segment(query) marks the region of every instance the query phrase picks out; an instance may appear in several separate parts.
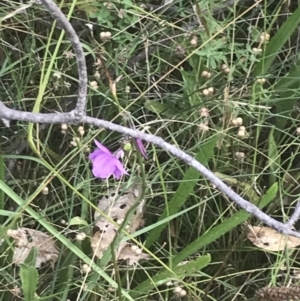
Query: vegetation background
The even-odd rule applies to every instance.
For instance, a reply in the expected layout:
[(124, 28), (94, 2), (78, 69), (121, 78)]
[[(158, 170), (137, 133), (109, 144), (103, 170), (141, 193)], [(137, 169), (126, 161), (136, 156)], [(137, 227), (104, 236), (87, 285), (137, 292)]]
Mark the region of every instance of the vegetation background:
[[(124, 124), (128, 114), (138, 128), (157, 135), (193, 155), (242, 196), (264, 208), (265, 213), (284, 222), (294, 209), (299, 193), (300, 81), (299, 34), (300, 12), (299, 2), (294, 0), (260, 1), (227, 1), (215, 0), (187, 1), (174, 0), (165, 5), (160, 1), (127, 1), (66, 0), (57, 2), (77, 32), (85, 51), (89, 77), (88, 115)], [(2, 243), (1, 250), (0, 300), (90, 300), (221, 300), (253, 300), (256, 292), (263, 287), (297, 285), (299, 271), (298, 250), (290, 251), (267, 252), (252, 245), (247, 239), (247, 225), (259, 223), (228, 200), (198, 173), (160, 149), (147, 145), (148, 160), (141, 162), (134, 151), (127, 155), (126, 162), (131, 177), (123, 177), (122, 182), (133, 182), (137, 176), (146, 180), (144, 217), (145, 225), (132, 236), (151, 257), (132, 266), (118, 261), (111, 254), (96, 262), (98, 267), (86, 273), (82, 270), (87, 256), (91, 254), (90, 241), (94, 224), (92, 204), (96, 205), (107, 189), (123, 184), (112, 179), (102, 181), (93, 177), (87, 151), (94, 148), (93, 139), (96, 138), (112, 150), (118, 149), (123, 138), (119, 134), (83, 125), (84, 129), (59, 125), (28, 125), (20, 122), (0, 123), (0, 214)], [(49, 13), (40, 6), (16, 1), (0, 1), (0, 98), (12, 108), (37, 112), (70, 111), (75, 105), (78, 79), (77, 66), (69, 41)], [(40, 230), (61, 238), (59, 259), (55, 265), (44, 265), (40, 270), (26, 263), (20, 267), (11, 263), (14, 245), (6, 236), (7, 230), (21, 227)], [(278, 293), (268, 300), (285, 300)], [(85, 232), (86, 238), (81, 242), (76, 235)]]

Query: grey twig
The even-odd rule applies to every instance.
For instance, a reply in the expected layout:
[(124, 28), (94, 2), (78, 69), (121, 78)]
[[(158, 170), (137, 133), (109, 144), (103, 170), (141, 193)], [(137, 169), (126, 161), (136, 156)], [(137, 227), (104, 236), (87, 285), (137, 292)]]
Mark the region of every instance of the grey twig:
[[(164, 141), (162, 138), (118, 125), (107, 121), (87, 116), (84, 116), (81, 120), (81, 122), (99, 127), (101, 127), (130, 136), (135, 138), (139, 138), (158, 146), (178, 158), (182, 160), (187, 164), (197, 170), (221, 191), (243, 209), (254, 216), (267, 225), (278, 230), (280, 232), (287, 235), (292, 235), (300, 238), (300, 233), (292, 230), (288, 224), (284, 224), (275, 220), (263, 212), (257, 207), (244, 199), (236, 193), (203, 165), (195, 159), (181, 150)], [(72, 113), (59, 113), (51, 114), (35, 113), (19, 111), (7, 108), (1, 101), (0, 103), (0, 117), (12, 120), (12, 119), (22, 121), (38, 123), (64, 123), (68, 124), (73, 123), (78, 123), (78, 121)]]
[(87, 72), (85, 59), (84, 52), (77, 34), (70, 23), (65, 16), (61, 11), (57, 5), (51, 0), (41, 0), (43, 6), (50, 12), (53, 17), (65, 31), (72, 45), (73, 50), (76, 56), (78, 67), (79, 84), (78, 93), (78, 98), (75, 110), (75, 116), (80, 119), (85, 115), (86, 107), (87, 83)]
[(300, 200), (298, 200), (295, 208), (293, 213), (290, 218), (286, 224), (287, 225), (290, 227), (291, 227), (296, 223), (300, 216)]
[[(222, 192), (239, 206), (254, 216), (267, 225), (286, 235), (292, 235), (300, 238), (300, 233), (292, 230), (289, 224), (284, 224), (275, 220), (263, 212), (256, 206), (242, 198), (204, 166), (188, 154), (166, 142), (161, 138), (154, 135), (148, 134), (103, 120), (91, 117), (85, 116), (84, 112), (85, 104), (85, 98), (82, 94), (86, 89), (87, 82), (86, 77), (86, 70), (84, 56), (80, 57), (82, 49), (78, 38), (71, 26), (67, 20), (62, 14), (57, 6), (50, 0), (41, 0), (52, 14), (68, 32), (74, 48), (79, 54), (81, 61), (78, 65), (79, 70), (80, 84), (80, 89), (77, 107), (78, 109), (69, 113), (52, 113), (48, 114), (27, 112), (14, 110), (7, 107), (0, 100), (0, 118), (4, 118), (10, 120), (14, 120), (37, 123), (44, 123), (53, 124), (57, 123), (76, 124), (80, 122), (104, 128), (147, 141), (156, 145), (178, 158), (183, 160), (186, 164), (196, 169)], [(293, 219), (299, 215), (297, 212), (292, 215)]]

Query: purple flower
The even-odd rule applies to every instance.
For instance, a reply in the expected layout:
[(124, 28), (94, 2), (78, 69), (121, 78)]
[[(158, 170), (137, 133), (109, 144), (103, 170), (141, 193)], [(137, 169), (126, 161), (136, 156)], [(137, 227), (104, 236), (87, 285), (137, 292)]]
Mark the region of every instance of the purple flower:
[(115, 155), (110, 152), (106, 147), (96, 140), (94, 140), (95, 144), (97, 145), (97, 149), (89, 155), (89, 159), (92, 161), (93, 167), (92, 171), (93, 175), (97, 178), (106, 179), (113, 175), (115, 179), (119, 180), (121, 176), (127, 173), (119, 159), (122, 153), (118, 152)]
[(144, 146), (141, 139), (137, 138), (136, 141), (137, 147), (140, 152), (144, 157), (145, 159), (149, 159), (148, 158), (145, 147)]

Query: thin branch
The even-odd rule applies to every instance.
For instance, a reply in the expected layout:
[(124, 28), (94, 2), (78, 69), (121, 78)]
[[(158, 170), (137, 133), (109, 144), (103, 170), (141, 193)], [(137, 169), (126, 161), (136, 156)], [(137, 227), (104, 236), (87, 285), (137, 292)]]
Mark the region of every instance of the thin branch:
[(73, 50), (76, 56), (78, 67), (79, 84), (78, 93), (78, 98), (75, 110), (75, 114), (76, 118), (81, 118), (85, 115), (86, 107), (87, 83), (87, 72), (85, 59), (84, 52), (77, 34), (70, 23), (57, 5), (51, 0), (41, 0), (43, 6), (50, 12), (52, 16), (59, 24), (65, 31), (72, 45)]
[(85, 116), (79, 121), (73, 113), (61, 113), (49, 114), (25, 112), (15, 110), (7, 108), (1, 101), (0, 103), (0, 118), (12, 119), (22, 121), (37, 123), (64, 123), (69, 124), (82, 122), (87, 124), (105, 128), (117, 132), (147, 141), (159, 147), (185, 162), (188, 165), (194, 168), (198, 171), (221, 191), (225, 195), (232, 200), (243, 209), (254, 216), (267, 225), (286, 235), (292, 235), (300, 238), (300, 233), (292, 230), (289, 225), (277, 221), (261, 211), (259, 208), (244, 199), (235, 192), (198, 161), (183, 151), (168, 143), (161, 138), (154, 135), (148, 134), (112, 123), (111, 122), (91, 117)]
[(298, 200), (294, 211), (290, 218), (286, 224), (287, 225), (290, 227), (292, 227), (298, 220), (300, 216), (300, 200)]

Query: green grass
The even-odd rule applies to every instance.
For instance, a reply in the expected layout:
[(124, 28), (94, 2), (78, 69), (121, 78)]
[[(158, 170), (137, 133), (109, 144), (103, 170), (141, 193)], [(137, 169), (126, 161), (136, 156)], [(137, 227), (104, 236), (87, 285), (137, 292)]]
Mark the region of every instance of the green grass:
[[(119, 134), (84, 125), (85, 133), (81, 138), (77, 126), (69, 126), (65, 134), (61, 133), (61, 125), (48, 126), (11, 122), (10, 128), (0, 123), (0, 235), (4, 240), (1, 246), (0, 300), (76, 300), (80, 301), (141, 300), (251, 300), (257, 290), (265, 286), (279, 286), (298, 282), (290, 277), (291, 270), (299, 271), (298, 251), (267, 253), (252, 245), (246, 238), (246, 224), (260, 224), (227, 199), (196, 171), (160, 149), (147, 145), (148, 160), (141, 159), (134, 151), (126, 155), (124, 161), (131, 174), (120, 181), (102, 181), (93, 177), (86, 147), (94, 149), (93, 139), (97, 139), (114, 151), (118, 149), (122, 138)], [(291, 213), (299, 194), (299, 137), (296, 133), (299, 126), (299, 44), (297, 36), (300, 12), (294, 0), (288, 7), (286, 1), (262, 1), (251, 6), (246, 1), (242, 6), (238, 4), (221, 15), (212, 15), (210, 8), (222, 7), (222, 1), (199, 1), (198, 16), (205, 26), (188, 31), (183, 28), (192, 20), (187, 2), (173, 1), (179, 13), (162, 15), (141, 9), (142, 1), (111, 2), (111, 9), (102, 2), (66, 0), (59, 3), (79, 35), (85, 52), (89, 79), (87, 114), (125, 125), (124, 111), (129, 113), (137, 128), (153, 133), (193, 155), (241, 195), (278, 220), (286, 220)], [(53, 24), (50, 14), (36, 6), (27, 7), (25, 13), (14, 13), (21, 3), (11, 1), (0, 7), (0, 99), (13, 108), (37, 112), (70, 111), (75, 105), (78, 80), (76, 59), (68, 56), (71, 46), (65, 35)], [(117, 246), (123, 239), (133, 242), (151, 257), (133, 266), (117, 260), (109, 251), (101, 261), (92, 256), (90, 241), (95, 223), (93, 218), (99, 199), (104, 195), (107, 188), (133, 184), (139, 177), (145, 181), (144, 194), (146, 202), (144, 215), (145, 225), (130, 235), (123, 226), (115, 242)], [(54, 237), (60, 250), (58, 261), (36, 270), (29, 260), (19, 267), (12, 263), (14, 243), (4, 235), (8, 229), (15, 229), (22, 226), (42, 231)], [(247, 131), (243, 137), (238, 137), (238, 128), (231, 121), (240, 116)], [(105, 41), (100, 40), (100, 32), (111, 31), (112, 39)], [(174, 292), (175, 286), (181, 286), (187, 294), (181, 297)], [(88, 235), (84, 241), (76, 241), (75, 237), (80, 231)], [(81, 272), (84, 264), (91, 265), (92, 271), (87, 275)], [(259, 37), (265, 32), (270, 33), (270, 40), (264, 43)], [(203, 108), (208, 108), (209, 116), (200, 115)], [(76, 138), (81, 142), (75, 147), (69, 144)], [(202, 76), (203, 70), (212, 73), (208, 79)], [(113, 90), (109, 82), (117, 79)], [(228, 66), (226, 73), (222, 69), (222, 63)], [(258, 55), (252, 48), (262, 48)], [(206, 95), (210, 86), (214, 92)], [(93, 25), (93, 32), (85, 24)], [(49, 194), (42, 194), (46, 186)], [(262, 85), (257, 79), (266, 79)], [(282, 266), (289, 268), (282, 273)]]

